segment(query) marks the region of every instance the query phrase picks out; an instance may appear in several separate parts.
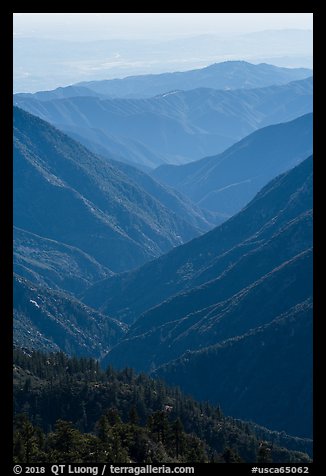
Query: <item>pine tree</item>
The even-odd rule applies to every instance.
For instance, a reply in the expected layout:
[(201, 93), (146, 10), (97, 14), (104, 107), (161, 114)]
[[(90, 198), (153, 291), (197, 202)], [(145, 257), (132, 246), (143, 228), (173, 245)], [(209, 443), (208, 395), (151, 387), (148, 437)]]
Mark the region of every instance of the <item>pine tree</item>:
[(110, 426), (113, 426), (117, 424), (121, 423), (121, 419), (118, 412), (117, 408), (112, 408), (108, 410), (106, 414), (107, 420)]
[(179, 417), (174, 422), (172, 426), (173, 436), (174, 436), (175, 450), (175, 454), (178, 459), (179, 455), (183, 453), (184, 440), (183, 435), (183, 426)]
[(265, 442), (261, 442), (260, 445), (259, 451), (258, 452), (257, 463), (267, 463), (272, 462), (271, 453), (271, 451), (267, 444)]
[(161, 441), (164, 444), (167, 435), (168, 427), (168, 423), (166, 413), (162, 411), (157, 411), (159, 412), (155, 412), (152, 416), (152, 418), (150, 421), (150, 430), (153, 435), (157, 437), (157, 441)]
[(31, 463), (38, 451), (37, 442), (35, 435), (35, 430), (32, 424), (29, 420), (26, 414), (22, 414), (17, 416), (15, 420), (16, 431), (15, 436), (15, 449), (17, 452), (17, 457), (22, 458), (24, 463)]
[(68, 462), (80, 462), (80, 454), (83, 450), (83, 443), (84, 441), (82, 436), (73, 426), (71, 422), (66, 421), (62, 420), (58, 420), (55, 426), (55, 431), (53, 435), (53, 448), (56, 454), (60, 455), (62, 459)]
[(139, 417), (135, 405), (133, 405), (130, 410), (129, 413), (129, 422), (133, 425), (138, 425), (139, 423)]
[(228, 448), (227, 447), (222, 456), (226, 464), (227, 463), (237, 463), (241, 462), (241, 460), (237, 452), (236, 452), (232, 449)]
[(100, 441), (105, 444), (109, 441), (109, 435), (110, 427), (107, 416), (103, 415), (102, 415), (96, 425), (97, 434)]

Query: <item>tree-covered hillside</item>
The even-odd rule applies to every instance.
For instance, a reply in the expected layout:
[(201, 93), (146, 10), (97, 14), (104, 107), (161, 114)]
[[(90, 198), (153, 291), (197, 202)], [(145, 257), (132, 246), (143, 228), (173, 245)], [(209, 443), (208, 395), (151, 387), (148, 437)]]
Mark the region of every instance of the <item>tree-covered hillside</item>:
[(45, 354), (38, 352), (31, 353), (17, 348), (14, 352), (14, 407), (15, 411), (14, 434), (14, 459), (16, 463), (33, 462), (54, 462), (59, 460), (67, 462), (103, 462), (107, 461), (119, 463), (130, 462), (144, 463), (181, 462), (214, 462), (218, 463), (255, 462), (309, 462), (309, 457), (304, 452), (311, 451), (311, 440), (293, 438), (224, 416), (219, 406), (214, 407), (205, 403), (199, 403), (183, 395), (178, 388), (168, 388), (160, 381), (151, 379), (143, 374), (136, 375), (130, 368), (117, 372), (109, 367), (103, 372), (96, 361), (89, 358), (69, 358), (62, 353)]

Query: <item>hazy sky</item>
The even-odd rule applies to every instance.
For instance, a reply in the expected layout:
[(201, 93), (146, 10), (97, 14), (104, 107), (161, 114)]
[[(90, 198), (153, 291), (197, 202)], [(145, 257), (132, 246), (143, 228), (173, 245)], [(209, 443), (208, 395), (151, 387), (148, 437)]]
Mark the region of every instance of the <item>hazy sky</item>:
[(312, 13), (45, 13), (14, 13), (14, 92), (23, 92), (44, 90), (84, 81), (116, 78), (131, 75), (180, 71), (203, 67), (216, 62), (231, 60), (244, 60), (256, 63), (265, 62), (287, 67), (312, 67)]
[(203, 34), (207, 33), (222, 34), (233, 34), (272, 29), (312, 29), (312, 13), (69, 13), (14, 13), (14, 36), (19, 37), (23, 36), (34, 37), (70, 39), (75, 41), (108, 39), (113, 38), (162, 38)]

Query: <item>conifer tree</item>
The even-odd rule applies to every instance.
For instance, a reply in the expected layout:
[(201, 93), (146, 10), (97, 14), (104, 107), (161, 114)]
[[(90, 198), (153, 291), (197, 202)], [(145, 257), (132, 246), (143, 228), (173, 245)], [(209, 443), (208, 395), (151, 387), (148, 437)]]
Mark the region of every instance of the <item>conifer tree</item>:
[(138, 425), (139, 423), (139, 417), (135, 405), (133, 405), (130, 410), (129, 413), (129, 422), (133, 425)]
[(175, 446), (175, 454), (178, 459), (179, 455), (183, 453), (184, 440), (183, 435), (183, 426), (179, 417), (174, 422), (172, 426), (174, 440)]

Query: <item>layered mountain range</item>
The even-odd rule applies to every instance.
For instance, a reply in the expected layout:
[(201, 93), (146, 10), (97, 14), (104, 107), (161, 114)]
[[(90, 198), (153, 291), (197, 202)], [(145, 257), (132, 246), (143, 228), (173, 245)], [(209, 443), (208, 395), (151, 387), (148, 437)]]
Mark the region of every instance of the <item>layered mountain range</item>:
[[(220, 276), (227, 277), (226, 271), (232, 272), (237, 261), (242, 265), (244, 255), (251, 259), (255, 258), (254, 250), (266, 251), (266, 259), (260, 262), (258, 258), (253, 266), (244, 266), (243, 271), (235, 274), (241, 285), (252, 282), (261, 270), (269, 270), (261, 266), (268, 257), (272, 258), (267, 250), (267, 243), (273, 236), (277, 237), (281, 229), (284, 236), (289, 236), (284, 241), (285, 247), (278, 251), (273, 259), (267, 261), (268, 267), (275, 264), (274, 258), (279, 260), (286, 250), (291, 254), (301, 252), (308, 242), (311, 247), (312, 167), (312, 157), (292, 170), (276, 178), (263, 188), (251, 202), (239, 213), (213, 230), (181, 247), (176, 248), (158, 259), (148, 263), (136, 270), (101, 281), (86, 291), (84, 295), (85, 302), (127, 322), (133, 322), (145, 311), (168, 299), (177, 293), (180, 300), (184, 295), (179, 293), (202, 285)], [(295, 240), (295, 226), (299, 226), (302, 219), (304, 224), (301, 229), (308, 237), (304, 240)], [(231, 277), (225, 291), (235, 292), (236, 282)], [(180, 307), (182, 313), (184, 308), (182, 303)], [(221, 289), (219, 280), (217, 288)], [(264, 242), (266, 247), (260, 248)], [(178, 313), (172, 315), (178, 317)], [(201, 306), (202, 301), (198, 300)], [(167, 317), (170, 313), (165, 313)]]
[(182, 90), (189, 90), (197, 88), (210, 88), (223, 90), (250, 89), (285, 84), (297, 80), (308, 78), (312, 74), (311, 70), (304, 68), (283, 68), (267, 64), (253, 64), (243, 61), (227, 61), (210, 65), (204, 68), (181, 72), (134, 76), (118, 79), (99, 81), (82, 82), (75, 86), (84, 87), (95, 93), (113, 97), (127, 97), (131, 98), (140, 97), (150, 97), (171, 91)]
[(199, 88), (186, 91), (175, 91), (144, 99), (134, 99), (122, 98), (110, 99), (92, 94), (57, 98), (51, 93), (44, 93), (41, 100), (34, 96), (14, 95), (14, 103), (18, 106), (56, 126), (99, 154), (145, 167), (153, 168), (167, 163), (174, 164), (187, 163), (209, 155), (217, 154), (259, 128), (272, 124), (288, 121), (312, 111), (312, 77), (285, 84), (254, 89), (223, 90), (208, 88)]
[(153, 177), (185, 194), (199, 206), (212, 211), (218, 212), (220, 216), (229, 217), (241, 210), (268, 181), (277, 175), (295, 166), (312, 153), (313, 144), (312, 139), (313, 119), (311, 113), (288, 122), (262, 128), (246, 137), (219, 155), (205, 158), (189, 164), (177, 166), (169, 165), (161, 166), (152, 172)]
[[(134, 322), (124, 339), (111, 350), (103, 362), (119, 367), (132, 366), (138, 370), (151, 371), (191, 392), (197, 387), (196, 396), (219, 402), (238, 416), (304, 436), (311, 436), (311, 414), (312, 340), (307, 333), (307, 326), (311, 331), (312, 303), (312, 156), (295, 168), (273, 180), (237, 215), (205, 235), (132, 272), (108, 279), (88, 290), (84, 296), (84, 301), (119, 319)], [(255, 369), (255, 378), (248, 383), (241, 373), (244, 354), (248, 362), (248, 369)], [(261, 395), (262, 406), (247, 406), (247, 399), (256, 393)], [(280, 355), (277, 361), (271, 349), (270, 358), (259, 359), (274, 346), (274, 351), (279, 345)], [(307, 408), (307, 420), (301, 420), (299, 429), (297, 416), (303, 407)], [(229, 355), (227, 362), (234, 361), (233, 372), (224, 360), (219, 361), (219, 355)], [(235, 385), (229, 405), (230, 393), (222, 389), (224, 384), (229, 388)], [(292, 369), (300, 354), (300, 368)], [(246, 354), (255, 342), (255, 354)], [(289, 404), (293, 413), (286, 419)], [(284, 330), (283, 341), (276, 336)], [(207, 378), (196, 378), (202, 372)], [(275, 417), (273, 408), (277, 409), (279, 417)], [(287, 360), (281, 357), (287, 353)]]
[(288, 68), (280, 67), (270, 64), (252, 64), (245, 61), (227, 61), (213, 64), (203, 68), (180, 72), (131, 76), (120, 79), (86, 81), (66, 87), (60, 87), (51, 91), (41, 91), (34, 93), (25, 93), (17, 94), (16, 97), (37, 99), (46, 101), (52, 99), (56, 99), (80, 96), (96, 96), (126, 98), (147, 98), (177, 90), (188, 90), (198, 88), (209, 88), (225, 90), (242, 89), (251, 89), (284, 84), (293, 81), (307, 78), (312, 75), (312, 70), (305, 68)]
[(212, 226), (201, 211), (180, 195), (146, 177), (141, 188), (142, 173), (136, 170), (138, 184), (130, 179), (118, 165), (96, 156), (82, 146), (42, 120), (16, 107), (14, 113), (14, 212), (15, 238), (15, 264), (23, 275), (29, 279), (33, 276), (36, 281), (73, 292), (80, 292), (91, 283), (115, 272), (132, 268), (198, 235)]
[(312, 79), (308, 70), (289, 70), (240, 62), (228, 62), (195, 71), (78, 85), (33, 95), (15, 95), (14, 113), (14, 343), (22, 348), (64, 352), (70, 355), (91, 356), (100, 360), (103, 367), (133, 368), (177, 386), (201, 400), (220, 405), (227, 414), (305, 438), (312, 436), (312, 383), (313, 241)]

